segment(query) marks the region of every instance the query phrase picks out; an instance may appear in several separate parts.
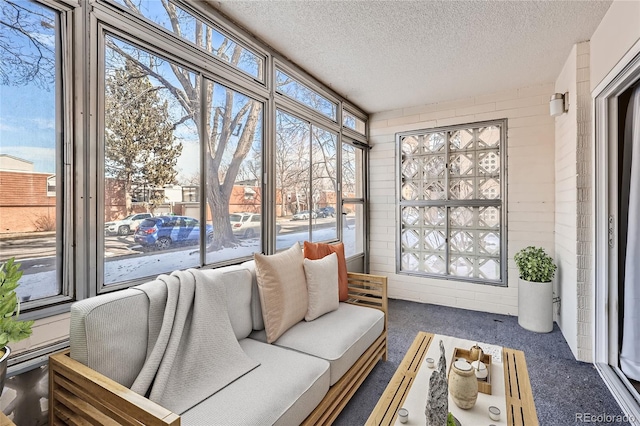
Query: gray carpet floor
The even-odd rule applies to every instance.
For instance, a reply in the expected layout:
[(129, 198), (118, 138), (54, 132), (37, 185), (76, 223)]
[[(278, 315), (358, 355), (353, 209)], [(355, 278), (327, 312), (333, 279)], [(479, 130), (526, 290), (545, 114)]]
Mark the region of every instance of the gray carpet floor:
[[(530, 376), (538, 418), (541, 426), (559, 426), (584, 424), (576, 419), (576, 413), (623, 415), (621, 410), (593, 365), (576, 361), (556, 323), (551, 333), (541, 334), (527, 331), (518, 326), (517, 317), (493, 314), (412, 302), (389, 299), (389, 356), (387, 362), (379, 362), (338, 418), (334, 424), (348, 426), (364, 424), (418, 332), (423, 331), (454, 336), (465, 339), (504, 346), (524, 351)], [(604, 424), (630, 424), (626, 423), (594, 423), (589, 425)], [(487, 426), (483, 425), (463, 425), (468, 426)]]

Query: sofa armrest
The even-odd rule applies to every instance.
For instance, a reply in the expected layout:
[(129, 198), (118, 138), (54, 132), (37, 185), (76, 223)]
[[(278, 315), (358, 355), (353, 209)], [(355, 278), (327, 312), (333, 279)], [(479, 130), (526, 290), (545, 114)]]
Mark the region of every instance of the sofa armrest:
[(348, 272), (348, 294), (350, 299), (346, 300), (350, 303), (372, 307), (382, 310), (387, 315), (387, 277), (375, 275)]
[(375, 308), (383, 311), (385, 316), (385, 324), (384, 329), (387, 330), (388, 316), (387, 281), (387, 277), (383, 276), (348, 272), (348, 293), (349, 297), (347, 301), (349, 303)]
[(138, 425), (142, 424), (152, 426), (180, 426), (180, 417), (176, 414), (149, 400), (79, 362), (71, 359), (68, 351), (52, 355), (49, 359), (49, 425), (68, 424)]

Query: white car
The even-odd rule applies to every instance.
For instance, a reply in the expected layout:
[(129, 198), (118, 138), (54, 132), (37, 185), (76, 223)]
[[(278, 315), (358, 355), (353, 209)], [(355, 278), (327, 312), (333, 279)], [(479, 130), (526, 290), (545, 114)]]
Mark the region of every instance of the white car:
[(145, 219), (153, 217), (152, 213), (138, 213), (127, 216), (123, 219), (115, 221), (105, 223), (105, 232), (108, 234), (116, 234), (124, 236), (136, 231), (140, 223)]
[(310, 215), (314, 220), (317, 216), (317, 214), (315, 211), (309, 212), (309, 210), (305, 210), (297, 213), (293, 215), (291, 220), (308, 220)]
[[(231, 213), (229, 216), (233, 234), (245, 238), (252, 238), (259, 237), (261, 232), (261, 214), (257, 213)], [(276, 224), (276, 232), (279, 233), (281, 228), (280, 224)]]

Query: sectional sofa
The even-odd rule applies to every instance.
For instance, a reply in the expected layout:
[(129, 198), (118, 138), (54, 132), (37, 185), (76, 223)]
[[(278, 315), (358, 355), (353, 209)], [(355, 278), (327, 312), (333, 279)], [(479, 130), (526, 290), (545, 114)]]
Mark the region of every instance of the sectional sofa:
[[(331, 424), (335, 419), (379, 360), (387, 358), (387, 277), (348, 273), (348, 300), (339, 304), (339, 308), (311, 321), (300, 321), (271, 343), (266, 343), (265, 327), (256, 278), (255, 261), (241, 265), (200, 271), (200, 285), (220, 284), (225, 290), (228, 315), (234, 335), (243, 352), (259, 365), (186, 411), (179, 415), (130, 389), (149, 354), (154, 321), (145, 288), (156, 288), (158, 281), (76, 302), (71, 311), (70, 350), (51, 356), (49, 365), (50, 387), (50, 424), (83, 424), (83, 420), (92, 424), (171, 425), (256, 425)], [(196, 376), (200, 371), (187, 371)]]

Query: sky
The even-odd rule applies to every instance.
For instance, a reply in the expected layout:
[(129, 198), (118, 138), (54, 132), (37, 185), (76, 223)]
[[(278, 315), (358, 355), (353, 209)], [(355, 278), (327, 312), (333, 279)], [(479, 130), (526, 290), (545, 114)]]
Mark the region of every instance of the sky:
[[(34, 171), (39, 172), (55, 173), (56, 124), (55, 119), (55, 85), (52, 81), (48, 88), (39, 88), (32, 82), (26, 85), (0, 84), (0, 154), (7, 154), (33, 162)], [(49, 26), (43, 25), (31, 15), (23, 12), (21, 16), (21, 23), (23, 27), (31, 31), (32, 37), (50, 48), (55, 48), (54, 29)], [(3, 36), (14, 48), (14, 53), (27, 58), (35, 51), (25, 36), (16, 37), (14, 32), (7, 31), (2, 25)], [(38, 5), (20, 3), (42, 14), (53, 22), (54, 12)], [(6, 16), (4, 7), (1, 19), (11, 21), (12, 15)], [(2, 59), (6, 61), (9, 56), (2, 55)], [(10, 79), (14, 80), (15, 75), (10, 74)], [(2, 67), (7, 67), (7, 61)], [(7, 11), (13, 10), (6, 7)], [(31, 16), (31, 21), (27, 20)]]

